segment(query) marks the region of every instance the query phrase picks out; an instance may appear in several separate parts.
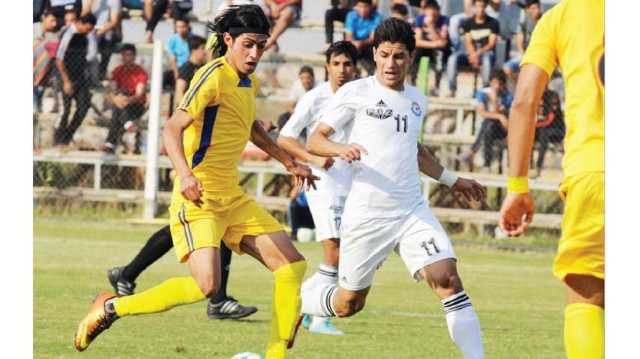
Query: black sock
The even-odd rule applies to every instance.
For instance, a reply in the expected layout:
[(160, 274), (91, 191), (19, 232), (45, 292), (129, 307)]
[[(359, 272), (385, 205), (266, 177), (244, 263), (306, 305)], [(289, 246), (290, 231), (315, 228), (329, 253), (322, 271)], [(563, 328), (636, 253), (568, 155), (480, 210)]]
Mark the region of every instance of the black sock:
[(219, 303), (227, 299), (227, 284), (230, 271), (230, 266), (231, 262), (232, 252), (225, 244), (224, 242), (221, 242), (220, 250), (221, 262), (221, 280), (220, 287), (216, 294), (210, 299), (211, 303)]
[(173, 246), (170, 230), (168, 225), (167, 225), (152, 235), (138, 254), (123, 270), (122, 275), (125, 279), (134, 282), (139, 275), (139, 274), (169, 251)]

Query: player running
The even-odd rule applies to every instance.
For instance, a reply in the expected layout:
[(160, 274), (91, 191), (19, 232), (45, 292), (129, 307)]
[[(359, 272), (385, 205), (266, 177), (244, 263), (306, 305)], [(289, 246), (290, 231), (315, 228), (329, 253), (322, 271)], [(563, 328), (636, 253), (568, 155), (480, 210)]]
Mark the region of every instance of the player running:
[(535, 29), (523, 59), (514, 101), (510, 113), (508, 133), (509, 167), (508, 194), (502, 206), (500, 226), (510, 236), (521, 235), (533, 218), (534, 204), (528, 186), (528, 165), (534, 138), (537, 110), (548, 81), (555, 67), (559, 65), (564, 78), (566, 105), (565, 117), (567, 130), (565, 139), (563, 165), (564, 179), (560, 187), (560, 193), (565, 202), (561, 237), (553, 268), (554, 274), (567, 286), (567, 304), (565, 310), (564, 341), (568, 358), (592, 359), (604, 357), (604, 90), (604, 0), (563, 0), (542, 16)]
[[(342, 216), (339, 269), (339, 285), (327, 284), (302, 291), (303, 313), (330, 317), (334, 316), (345, 317), (353, 315), (363, 308), (376, 271), (393, 249), (400, 255), (414, 280), (425, 280), (442, 301), (450, 336), (466, 358), (484, 358), (484, 352), (479, 321), (457, 271), (456, 258), (448, 236), (425, 202), (421, 190), (419, 170), (462, 193), (468, 198), (483, 199), (485, 190), (475, 181), (461, 178), (443, 168), (418, 141), (427, 104), (427, 98), (415, 88), (404, 83), (415, 47), (414, 33), (410, 25), (402, 20), (391, 18), (382, 22), (374, 31), (374, 56), (376, 71), (374, 76), (350, 82), (341, 87), (333, 97), (317, 128), (309, 138), (308, 150), (322, 156), (337, 156), (353, 165), (353, 179)], [(350, 129), (349, 144), (340, 144), (330, 139), (333, 134)]]
[[(322, 180), (318, 182), (317, 190), (307, 192), (306, 197), (308, 201), (316, 229), (317, 237), (321, 239), (324, 252), (324, 259), (317, 272), (303, 283), (302, 291), (318, 285), (337, 283), (339, 254), (339, 230), (344, 203), (350, 186), (351, 178), (349, 165), (342, 160), (318, 156), (309, 153), (299, 139), (312, 133), (317, 126), (318, 121), (334, 93), (343, 85), (355, 78), (357, 50), (349, 41), (340, 41), (332, 44), (327, 50), (325, 68), (329, 77), (329, 81), (315, 87), (301, 98), (290, 118), (280, 133), (278, 144), (298, 159), (309, 164)], [(327, 317), (316, 317), (306, 316), (302, 324), (312, 332), (333, 335), (343, 335), (342, 331), (338, 330)], [(343, 133), (340, 139), (334, 135), (334, 140), (341, 142), (347, 141)]]
[(197, 71), (190, 88), (175, 113), (167, 123), (163, 135), (168, 154), (177, 173), (170, 209), (171, 233), (179, 262), (188, 262), (192, 275), (188, 277), (174, 277), (146, 291), (125, 297), (115, 297), (110, 293), (99, 293), (86, 317), (79, 324), (74, 343), (77, 350), (84, 350), (96, 337), (116, 320), (124, 316), (161, 312), (178, 305), (193, 303), (214, 295), (218, 291), (220, 280), (220, 261), (219, 248), (221, 239), (236, 253), (248, 253), (266, 266), (274, 274), (273, 314), (271, 334), (265, 358), (284, 358), (300, 306), (300, 288), (306, 268), (306, 261), (293, 245), (282, 226), (253, 200), (244, 193), (238, 183), (237, 165), (242, 151), (249, 139), (283, 164), (293, 175), (295, 186), (314, 185), (315, 178), (309, 168), (294, 161), (286, 152), (275, 145), (259, 124), (255, 121), (255, 98), (258, 86), (254, 72), (269, 36), (270, 24), (258, 5), (233, 6), (217, 18), (210, 27), (219, 37), (216, 44), (225, 56), (210, 62)]

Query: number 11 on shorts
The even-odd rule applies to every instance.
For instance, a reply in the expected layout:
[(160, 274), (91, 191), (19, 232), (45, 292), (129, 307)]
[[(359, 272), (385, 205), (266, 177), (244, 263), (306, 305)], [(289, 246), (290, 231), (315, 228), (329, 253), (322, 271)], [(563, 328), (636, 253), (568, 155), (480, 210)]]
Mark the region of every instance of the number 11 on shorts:
[(441, 252), (435, 243), (435, 242), (434, 238), (432, 238), (428, 241), (424, 241), (421, 243), (421, 247), (425, 249), (425, 250), (429, 256), (432, 256), (433, 254), (429, 246), (430, 244), (436, 254)]

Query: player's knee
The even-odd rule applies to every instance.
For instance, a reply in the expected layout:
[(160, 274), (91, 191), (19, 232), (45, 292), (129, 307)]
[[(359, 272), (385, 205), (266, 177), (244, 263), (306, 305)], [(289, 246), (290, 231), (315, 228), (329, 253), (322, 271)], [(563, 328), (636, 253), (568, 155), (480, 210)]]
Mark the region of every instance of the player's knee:
[(197, 280), (197, 283), (204, 296), (209, 298), (214, 296), (217, 292), (220, 286), (219, 280), (217, 280), (213, 277), (209, 277), (211, 278), (201, 279), (203, 280)]
[(455, 269), (451, 270), (447, 270), (436, 274), (432, 274), (430, 282), (431, 287), (437, 290), (445, 290), (454, 294), (462, 291), (462, 282), (456, 270)]

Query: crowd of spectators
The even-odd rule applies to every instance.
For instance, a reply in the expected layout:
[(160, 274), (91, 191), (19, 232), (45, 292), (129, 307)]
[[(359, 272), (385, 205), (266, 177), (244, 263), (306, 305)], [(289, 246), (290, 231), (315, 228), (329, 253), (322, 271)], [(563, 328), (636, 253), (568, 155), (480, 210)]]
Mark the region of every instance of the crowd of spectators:
[[(92, 106), (92, 89), (100, 89), (106, 92), (106, 107), (111, 116), (102, 150), (111, 154), (117, 149), (124, 131), (137, 131), (139, 121), (147, 106), (146, 96), (149, 74), (136, 61), (136, 45), (123, 43), (122, 20), (128, 10), (140, 10), (146, 24), (143, 42), (152, 42), (157, 24), (167, 15), (174, 26), (174, 32), (165, 43), (168, 67), (163, 77), (163, 88), (172, 95), (171, 108), (180, 100), (196, 70), (211, 58), (206, 43), (206, 34), (196, 35), (191, 28), (193, 0), (34, 0), (34, 22), (40, 22), (40, 32), (34, 40), (34, 112), (41, 112), (44, 89), (50, 87), (55, 94), (52, 112), (60, 113), (55, 132), (54, 144), (65, 147), (71, 140)], [(543, 8), (539, 0), (461, 0), (461, 12), (455, 14), (455, 0), (326, 0), (327, 6), (324, 18), (325, 47), (342, 37), (356, 46), (362, 76), (374, 73), (372, 41), (374, 28), (386, 17), (393, 16), (413, 24), (416, 38), (416, 53), (407, 81), (415, 84), (419, 76), (433, 77), (422, 89), (431, 96), (461, 97), (458, 89), (459, 73), (466, 72), (473, 75), (474, 85), (472, 96), (477, 102), (477, 114), (481, 120), (475, 143), (461, 157), (472, 166), (473, 155), (483, 147), (484, 167), (491, 167), (494, 152), (506, 135), (506, 123), (513, 90), (522, 56), (527, 47), (536, 24), (543, 14)], [(300, 21), (304, 4), (302, 0), (221, 0), (217, 15), (230, 5), (259, 4), (273, 23), (272, 33), (267, 44), (268, 52), (279, 51), (278, 39), (290, 27)], [(549, 144), (561, 142), (565, 133), (561, 105), (562, 93), (548, 89), (542, 102), (536, 140), (539, 145), (537, 168), (541, 170)], [(298, 98), (318, 83), (311, 67), (303, 66), (291, 88), (286, 110), (275, 122), (282, 123), (288, 118)], [(114, 52), (120, 52), (120, 65), (109, 73), (108, 69)], [(335, 21), (343, 24), (342, 31), (336, 34)], [(140, 152), (138, 140), (132, 151)]]

